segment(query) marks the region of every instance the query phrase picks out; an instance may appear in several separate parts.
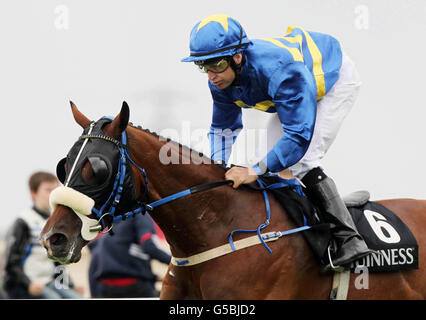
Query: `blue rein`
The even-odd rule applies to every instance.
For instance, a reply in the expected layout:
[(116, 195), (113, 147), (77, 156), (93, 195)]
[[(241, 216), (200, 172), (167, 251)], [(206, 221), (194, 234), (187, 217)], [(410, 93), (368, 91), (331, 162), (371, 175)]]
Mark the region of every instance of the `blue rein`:
[[(195, 186), (150, 203), (146, 204), (142, 202), (147, 196), (149, 192), (148, 180), (145, 170), (137, 165), (131, 158), (127, 150), (127, 133), (123, 131), (121, 137), (121, 142), (107, 135), (83, 135), (79, 139), (92, 138), (97, 138), (109, 141), (113, 143), (118, 147), (120, 154), (118, 169), (114, 182), (112, 191), (104, 204), (98, 209), (93, 207), (92, 211), (98, 218), (103, 228), (106, 228), (102, 219), (108, 215), (113, 216), (112, 224), (132, 217), (138, 214), (144, 214), (148, 211), (152, 211), (154, 208), (186, 196), (192, 194), (224, 185), (233, 182), (230, 180), (224, 180)], [(117, 206), (120, 202), (126, 171), (126, 165), (127, 161), (134, 165), (141, 173), (143, 177), (145, 185), (145, 190), (140, 201), (140, 206), (133, 210), (117, 216), (114, 216)], [(295, 179), (287, 180), (267, 186), (264, 183), (261, 179), (257, 179), (257, 182), (261, 188), (265, 201), (266, 215), (266, 221), (255, 229), (250, 230), (238, 229), (231, 232), (228, 238), (232, 251), (236, 250), (233, 239), (234, 233), (251, 233), (256, 232), (261, 243), (270, 254), (272, 251), (267, 245), (265, 241), (268, 237), (261, 235), (261, 231), (269, 225), (271, 216), (269, 200), (266, 190), (268, 190), (285, 187), (291, 187), (300, 195), (304, 196), (300, 183)], [(312, 227), (306, 224), (306, 218), (304, 218), (304, 226), (290, 230), (279, 232), (281, 236), (307, 230)]]
[[(146, 171), (135, 163), (131, 158), (127, 150), (127, 135), (124, 130), (121, 137), (121, 142), (107, 135), (84, 135), (80, 137), (80, 139), (93, 138), (103, 139), (114, 143), (118, 148), (120, 153), (120, 157), (118, 165), (118, 171), (115, 177), (113, 188), (108, 198), (102, 206), (98, 209), (92, 207), (92, 212), (96, 215), (101, 222), (103, 227), (103, 217), (107, 215), (113, 216), (112, 222), (115, 223), (134, 216), (141, 213), (143, 214), (154, 209), (156, 207), (170, 202), (185, 196), (223, 185), (228, 184), (233, 181), (227, 180), (219, 181), (196, 186), (174, 194), (148, 204), (142, 203), (142, 200), (145, 199), (149, 192), (148, 180), (147, 178)], [(114, 216), (116, 208), (120, 201), (126, 172), (126, 165), (127, 161), (133, 164), (141, 173), (144, 179), (145, 185), (145, 191), (140, 202), (142, 205), (133, 210), (117, 216)]]

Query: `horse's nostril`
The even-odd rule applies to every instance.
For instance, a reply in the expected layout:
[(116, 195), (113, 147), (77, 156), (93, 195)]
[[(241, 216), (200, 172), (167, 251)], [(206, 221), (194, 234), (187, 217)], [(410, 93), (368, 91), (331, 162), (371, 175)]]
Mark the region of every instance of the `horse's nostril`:
[(60, 246), (66, 244), (67, 240), (66, 236), (60, 233), (55, 233), (49, 238), (49, 242), (51, 246)]

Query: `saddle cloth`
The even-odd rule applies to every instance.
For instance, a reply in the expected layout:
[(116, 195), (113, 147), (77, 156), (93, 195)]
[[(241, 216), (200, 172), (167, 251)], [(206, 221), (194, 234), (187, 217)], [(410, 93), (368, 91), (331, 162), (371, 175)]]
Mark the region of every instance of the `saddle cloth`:
[[(357, 192), (344, 199), (350, 213), (359, 232), (364, 238), (368, 247), (376, 252), (351, 264), (351, 270), (356, 272), (366, 266), (370, 272), (392, 271), (418, 268), (418, 245), (416, 240), (409, 229), (396, 214), (378, 203), (369, 201), (369, 192)], [(302, 233), (315, 255), (323, 265), (328, 263), (328, 246), (332, 238), (331, 229), (333, 225), (320, 221), (319, 216), (323, 216), (318, 209), (305, 197), (301, 196), (289, 187), (270, 190), (298, 227), (305, 225), (314, 226)], [(275, 183), (282, 178), (269, 176), (260, 178), (267, 185)]]
[(392, 271), (408, 269), (418, 269), (418, 245), (416, 240), (410, 230), (396, 214), (379, 203), (369, 201), (361, 206), (348, 208), (357, 227), (359, 233), (363, 236), (365, 241), (369, 248), (374, 250), (378, 253), (373, 253), (351, 264), (351, 270), (354, 271), (362, 267), (367, 267), (369, 272), (373, 272)]

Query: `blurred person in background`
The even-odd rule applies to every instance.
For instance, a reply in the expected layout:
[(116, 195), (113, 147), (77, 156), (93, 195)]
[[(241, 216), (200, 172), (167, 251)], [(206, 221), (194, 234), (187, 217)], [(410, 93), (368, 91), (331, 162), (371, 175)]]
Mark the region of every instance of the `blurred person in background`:
[(125, 298), (148, 297), (155, 297), (159, 296), (159, 292), (155, 288), (155, 282), (161, 280), (153, 272), (151, 266), (151, 260), (154, 259), (165, 264), (170, 264), (171, 257), (169, 253), (160, 248), (155, 224), (148, 214), (142, 215), (139, 214), (127, 221), (121, 221), (115, 224), (113, 228), (113, 235), (101, 235), (87, 245), (91, 251), (91, 259), (89, 271), (89, 279), (91, 295), (94, 298)]
[(64, 266), (54, 262), (48, 258), (45, 250), (39, 242), (39, 235), (46, 221), (50, 215), (49, 195), (52, 190), (58, 187), (59, 183), (56, 177), (51, 173), (39, 171), (31, 175), (29, 179), (29, 184), (30, 194), (33, 202), (33, 206), (22, 211), (9, 230), (6, 236), (6, 258), (4, 274), (4, 289), (10, 299), (32, 299), (36, 298), (43, 299), (82, 298), (83, 288), (79, 287), (72, 289), (73, 285)]

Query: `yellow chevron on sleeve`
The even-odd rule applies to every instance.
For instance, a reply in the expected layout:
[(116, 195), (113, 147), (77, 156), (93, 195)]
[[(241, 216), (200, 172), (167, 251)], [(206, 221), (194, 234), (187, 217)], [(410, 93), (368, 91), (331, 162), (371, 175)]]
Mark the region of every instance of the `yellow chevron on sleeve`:
[(271, 107), (275, 106), (273, 102), (269, 100), (259, 102), (254, 106), (250, 106), (240, 100), (234, 101), (234, 103), (240, 107), (248, 107), (262, 111), (266, 111)]
[(296, 26), (289, 26), (286, 35), (290, 34), (295, 28), (300, 29), (305, 36), (307, 43), (308, 49), (312, 57), (313, 61), (313, 72), (317, 86), (317, 99), (321, 98), (326, 94), (324, 73), (322, 67), (322, 55), (317, 46), (310, 35), (303, 28)]

